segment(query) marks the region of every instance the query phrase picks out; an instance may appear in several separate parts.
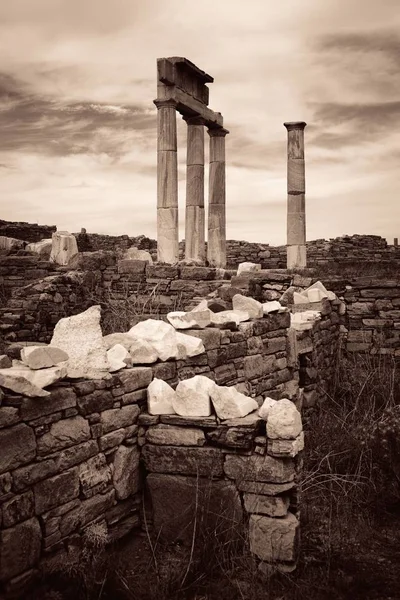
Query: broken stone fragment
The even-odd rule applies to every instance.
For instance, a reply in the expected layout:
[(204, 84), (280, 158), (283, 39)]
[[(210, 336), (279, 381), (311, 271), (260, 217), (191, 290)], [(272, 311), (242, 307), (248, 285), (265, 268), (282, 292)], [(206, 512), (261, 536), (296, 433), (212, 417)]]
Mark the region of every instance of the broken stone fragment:
[(214, 385), (211, 390), (211, 399), (217, 416), (221, 419), (231, 419), (245, 416), (258, 409), (258, 405), (255, 400), (238, 392), (234, 386), (229, 387), (225, 387)]
[(50, 257), (50, 262), (56, 263), (63, 266), (67, 265), (70, 261), (78, 252), (78, 248), (76, 239), (74, 235), (64, 231), (57, 231), (52, 234), (52, 247)]
[(25, 250), (38, 254), (43, 260), (48, 260), (50, 256), (52, 248), (52, 238), (48, 239), (43, 239), (37, 242), (30, 243), (26, 246)]
[(302, 431), (296, 439), (269, 439), (267, 447), (268, 454), (272, 456), (279, 457), (295, 457), (298, 453), (304, 449), (304, 432)]
[(197, 310), (189, 312), (179, 311), (171, 312), (167, 314), (167, 319), (175, 329), (203, 329), (209, 325), (211, 321), (211, 312), (208, 308), (204, 310)]
[(0, 355), (0, 369), (5, 369), (11, 367), (12, 365), (11, 359), (7, 355), (3, 354), (5, 355)]
[(317, 288), (312, 288), (307, 291), (307, 296), (310, 303), (319, 302), (328, 296), (319, 289)]
[(292, 561), (296, 560), (297, 540), (299, 522), (293, 514), (289, 513), (284, 518), (275, 518), (251, 514), (249, 524), (249, 533), (250, 549), (252, 553), (262, 560), (267, 562)]
[(50, 345), (59, 348), (67, 353), (69, 357), (67, 364), (67, 375), (71, 378), (89, 378), (94, 379), (103, 378), (109, 375), (109, 363), (107, 359), (106, 347), (104, 342), (100, 325), (101, 310), (100, 306), (96, 305), (77, 315), (61, 319), (56, 325)]
[(152, 364), (158, 360), (158, 355), (152, 344), (142, 339), (138, 340), (135, 339), (129, 348), (129, 352), (132, 360), (132, 364)]
[(263, 318), (263, 305), (255, 299), (239, 294), (237, 294), (232, 298), (232, 302), (234, 311), (243, 311), (248, 313), (251, 318)]
[(40, 388), (46, 387), (54, 383), (67, 376), (67, 371), (66, 362), (52, 367), (41, 369), (33, 370), (20, 361), (16, 360), (12, 360), (12, 367), (11, 371), (19, 372), (24, 377), (34, 385)]
[(280, 496), (267, 496), (262, 494), (248, 493), (244, 493), (244, 505), (247, 512), (267, 515), (273, 517), (282, 517), (287, 514), (290, 502), (288, 495)]
[(125, 251), (122, 257), (123, 260), (140, 260), (145, 261), (150, 264), (153, 264), (153, 260), (150, 253), (145, 250), (141, 250), (134, 246), (132, 246)]
[(175, 397), (175, 392), (170, 385), (161, 379), (155, 378), (149, 385), (147, 389), (147, 401), (148, 411), (150, 415), (169, 414), (176, 414), (173, 404)]
[(105, 335), (103, 338), (107, 350), (111, 349), (111, 348), (117, 344), (121, 345), (128, 350), (129, 350), (131, 346), (135, 339), (127, 333), (117, 332), (111, 334)]
[(267, 424), (266, 428), (267, 432), (267, 437), (273, 439), (296, 439), (300, 434), (302, 430), (302, 425), (301, 416), (294, 403), (287, 399), (283, 399), (278, 401), (269, 408), (267, 419)]
[(139, 323), (131, 328), (128, 333), (131, 336), (139, 340), (143, 340), (151, 344), (158, 356), (163, 362), (171, 358), (177, 358), (178, 354), (176, 331), (173, 326), (160, 320), (148, 319), (147, 320)]
[(266, 302), (262, 304), (263, 310), (263, 314), (268, 314), (274, 312), (276, 312), (284, 308), (280, 303), (279, 301), (275, 300), (274, 301)]
[(275, 405), (277, 401), (271, 398), (267, 397), (266, 397), (262, 405), (259, 409), (258, 414), (262, 419), (267, 420), (271, 407)]
[(0, 386), (13, 391), (19, 394), (30, 397), (45, 397), (50, 395), (50, 393), (33, 384), (21, 373), (19, 369), (8, 368), (6, 369), (0, 369)]
[(178, 415), (185, 416), (211, 416), (211, 404), (210, 395), (215, 384), (212, 380), (205, 376), (197, 375), (189, 379), (180, 382), (176, 389), (175, 397), (172, 402), (175, 411)]
[(21, 349), (21, 358), (24, 364), (35, 370), (55, 366), (69, 359), (68, 353), (54, 346), (27, 346)]
[(132, 359), (129, 352), (124, 346), (120, 344), (115, 344), (111, 349), (107, 351), (107, 358), (110, 365), (110, 372), (115, 372), (126, 367), (128, 365), (132, 366)]
[(187, 358), (196, 356), (205, 352), (203, 341), (199, 338), (192, 336), (176, 332), (176, 339), (178, 347), (178, 353), (177, 357), (179, 360), (183, 360)]
[(203, 430), (196, 428), (172, 426), (164, 424), (160, 424), (156, 426), (149, 428), (146, 434), (146, 441), (151, 444), (175, 446), (202, 446), (207, 442)]
[(254, 263), (250, 262), (243, 262), (238, 265), (237, 274), (238, 275), (239, 275), (244, 272), (253, 272), (260, 271), (261, 269), (261, 264)]
[(309, 299), (306, 293), (300, 293), (295, 291), (294, 293), (293, 291), (293, 303), (296, 304), (307, 304), (309, 303)]
[[(328, 291), (322, 283), (321, 281), (317, 281), (310, 286), (305, 290), (304, 294), (308, 296), (310, 302), (313, 302), (321, 300), (325, 298), (328, 298)], [(320, 292), (318, 300), (314, 299), (315, 300), (311, 300), (310, 297), (309, 292), (312, 290), (317, 290)], [(311, 297), (317, 297), (316, 293), (315, 295)]]
[(211, 313), (211, 322), (216, 325), (224, 325), (228, 323), (234, 323), (237, 325), (242, 322), (247, 321), (251, 318), (248, 312), (240, 310), (227, 310), (225, 311), (221, 311), (217, 313)]

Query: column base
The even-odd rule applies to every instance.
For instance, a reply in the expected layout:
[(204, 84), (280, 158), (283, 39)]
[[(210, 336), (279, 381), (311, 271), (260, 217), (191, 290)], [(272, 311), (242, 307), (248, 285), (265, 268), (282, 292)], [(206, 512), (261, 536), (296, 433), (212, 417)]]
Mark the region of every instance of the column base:
[(306, 253), (306, 244), (299, 244), (295, 245), (287, 245), (287, 269), (300, 268), (304, 268), (307, 266)]

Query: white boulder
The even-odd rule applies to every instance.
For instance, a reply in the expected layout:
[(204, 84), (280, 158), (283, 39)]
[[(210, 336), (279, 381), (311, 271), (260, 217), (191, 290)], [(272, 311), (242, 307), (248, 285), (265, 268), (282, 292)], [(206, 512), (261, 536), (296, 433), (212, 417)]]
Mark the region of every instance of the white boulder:
[(237, 310), (227, 310), (225, 311), (221, 311), (217, 313), (211, 313), (211, 323), (218, 325), (223, 325), (230, 322), (234, 322), (237, 325), (242, 322), (247, 321), (251, 318), (247, 311)]
[(63, 362), (69, 358), (66, 352), (54, 346), (36, 346), (26, 346), (21, 349), (21, 359), (23, 363), (32, 369), (41, 369), (51, 367)]
[(11, 250), (16, 250), (23, 249), (26, 243), (22, 240), (17, 239), (15, 238), (4, 236), (0, 236), (0, 252), (3, 251), (7, 252)]
[(262, 405), (258, 410), (258, 414), (263, 420), (267, 420), (271, 407), (275, 405), (277, 401), (269, 397), (266, 397)]
[(153, 415), (164, 414), (176, 414), (173, 405), (176, 393), (170, 385), (161, 379), (154, 378), (147, 388), (147, 400), (148, 412)]
[(223, 387), (215, 384), (211, 390), (211, 399), (216, 413), (219, 418), (224, 420), (234, 418), (243, 417), (258, 409), (258, 403), (253, 399), (237, 391), (236, 387)]
[(44, 390), (37, 386), (32, 384), (25, 376), (24, 374), (21, 374), (21, 370), (10, 367), (12, 368), (0, 369), (0, 387), (8, 389), (28, 397), (45, 397), (50, 395), (50, 392)]
[(327, 297), (321, 290), (317, 288), (312, 288), (314, 289), (309, 289), (307, 292), (308, 299), (310, 303), (319, 302), (325, 298)]
[(177, 337), (178, 353), (177, 359), (182, 360), (187, 358), (196, 356), (205, 352), (205, 348), (202, 340), (194, 336), (191, 336), (178, 332), (176, 333)]
[(302, 430), (302, 425), (301, 416), (294, 403), (287, 399), (281, 399), (271, 406), (268, 412), (266, 429), (268, 438), (275, 439), (296, 439), (300, 434)]
[(50, 261), (61, 265), (67, 265), (70, 261), (78, 252), (78, 248), (76, 239), (74, 235), (64, 231), (58, 231), (52, 234), (52, 247), (50, 257)]
[(107, 359), (106, 346), (104, 342), (100, 325), (101, 310), (100, 306), (96, 305), (77, 315), (61, 319), (55, 326), (53, 335), (50, 345), (59, 348), (67, 353), (69, 357), (67, 363), (68, 377), (75, 378), (91, 378), (93, 379), (102, 378), (108, 375), (110, 366)]
[(43, 239), (38, 242), (28, 243), (25, 250), (38, 254), (44, 259), (49, 259), (51, 253), (52, 247), (52, 239), (51, 238), (47, 239)]
[(211, 406), (210, 395), (215, 384), (212, 380), (205, 376), (197, 375), (189, 379), (180, 381), (176, 389), (175, 397), (173, 400), (173, 408), (178, 415), (191, 417), (192, 416), (211, 416)]
[(141, 250), (134, 246), (132, 246), (125, 251), (122, 257), (123, 260), (143, 260), (148, 262), (149, 264), (153, 264), (153, 260), (150, 253), (149, 252), (145, 250)]
[(239, 275), (243, 272), (253, 272), (260, 271), (261, 269), (261, 264), (258, 264), (250, 262), (243, 262), (238, 265), (237, 275)]
[(300, 293), (295, 291), (293, 294), (293, 303), (296, 304), (307, 304), (309, 303), (309, 299), (306, 293)]
[(134, 339), (132, 343), (129, 348), (129, 352), (132, 360), (132, 364), (152, 364), (158, 360), (158, 354), (152, 344), (145, 340), (141, 339)]
[(241, 295), (242, 294), (235, 294), (232, 299), (232, 303), (234, 311), (244, 311), (248, 313), (251, 318), (263, 318), (263, 305), (255, 299)]
[(160, 320), (148, 319), (145, 321), (141, 322), (134, 326), (129, 330), (128, 334), (137, 339), (146, 341), (150, 343), (157, 353), (158, 356), (163, 362), (171, 358), (175, 358), (178, 356), (177, 335), (176, 331), (173, 326)]
[(274, 300), (276, 301), (272, 301), (266, 302), (262, 304), (263, 312), (264, 315), (269, 313), (276, 312), (283, 308), (279, 301)]
[[(309, 295), (308, 294), (308, 292), (312, 290), (318, 290), (321, 292), (320, 297), (320, 299), (328, 298), (328, 291), (322, 283), (321, 281), (317, 281), (310, 286), (305, 290), (305, 294)], [(312, 300), (315, 301), (317, 300)]]
[(196, 310), (188, 312), (181, 311), (177, 311), (171, 312), (167, 314), (167, 319), (175, 329), (203, 329), (211, 324), (211, 311), (207, 308), (204, 310)]
[(132, 365), (132, 359), (128, 350), (121, 344), (117, 344), (107, 351), (107, 358), (110, 365), (109, 372), (115, 372), (126, 367), (128, 365)]

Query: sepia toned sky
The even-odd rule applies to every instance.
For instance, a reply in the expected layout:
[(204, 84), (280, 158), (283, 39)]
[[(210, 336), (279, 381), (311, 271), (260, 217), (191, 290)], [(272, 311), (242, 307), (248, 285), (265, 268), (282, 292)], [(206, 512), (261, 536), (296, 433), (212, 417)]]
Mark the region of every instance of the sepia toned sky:
[[(60, 230), (96, 232), (156, 236), (156, 109), (152, 102), (156, 95), (156, 57), (185, 56), (216, 79), (210, 86), (210, 108), (222, 112), (227, 130), (227, 237), (273, 244), (285, 243), (286, 211), (286, 132), (283, 121), (305, 120), (307, 215), (307, 240), (357, 233), (379, 234), (392, 243), (394, 235), (400, 237), (400, 0), (130, 0), (16, 0), (0, 3), (0, 218), (57, 225)], [(184, 122), (178, 118), (181, 239), (184, 235), (185, 173), (186, 148)]]

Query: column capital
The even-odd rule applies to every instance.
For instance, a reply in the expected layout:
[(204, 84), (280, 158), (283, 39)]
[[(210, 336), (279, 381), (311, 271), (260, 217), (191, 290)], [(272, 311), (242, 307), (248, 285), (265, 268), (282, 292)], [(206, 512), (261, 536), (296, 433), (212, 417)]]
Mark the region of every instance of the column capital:
[(197, 116), (182, 116), (182, 118), (187, 124), (188, 125), (205, 125), (205, 121), (204, 120), (200, 115), (195, 115)]
[(160, 108), (168, 107), (177, 109), (177, 101), (173, 99), (164, 99), (166, 100), (160, 99), (156, 99), (153, 101), (159, 111)]
[(229, 131), (221, 127), (220, 128), (216, 128), (208, 129), (207, 132), (208, 133), (210, 137), (225, 137), (228, 133), (229, 135)]
[(304, 130), (307, 124), (308, 123), (306, 123), (302, 121), (297, 121), (299, 122), (286, 122), (282, 124), (286, 127), (286, 128), (288, 131), (299, 130)]

